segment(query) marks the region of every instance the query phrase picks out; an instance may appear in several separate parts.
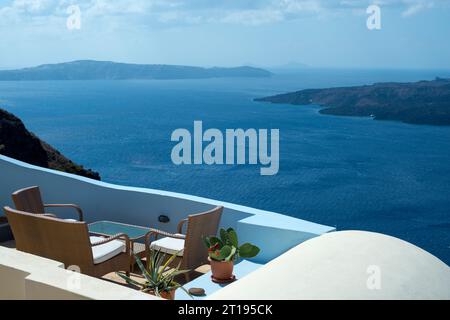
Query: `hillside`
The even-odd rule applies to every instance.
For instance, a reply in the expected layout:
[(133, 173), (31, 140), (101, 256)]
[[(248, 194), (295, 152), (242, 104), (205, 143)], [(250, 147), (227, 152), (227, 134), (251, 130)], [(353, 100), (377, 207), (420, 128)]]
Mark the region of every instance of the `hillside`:
[(444, 125), (450, 125), (450, 79), (442, 79), (438, 78), (432, 81), (421, 81), (413, 83), (379, 83), (371, 85), (362, 86), (320, 89), (310, 89), (268, 97), (255, 99), (255, 101), (260, 101), (281, 104), (306, 105), (315, 104), (325, 107), (319, 112), (325, 114), (347, 116), (370, 116), (378, 120), (392, 120), (415, 124)]
[(35, 67), (15, 70), (6, 70), (0, 71), (0, 81), (28, 81), (51, 80), (115, 80), (138, 79), (158, 79), (162, 80), (175, 79), (195, 79), (214, 78), (237, 77), (270, 77), (271, 73), (265, 70), (246, 66), (231, 68), (207, 68), (186, 66), (164, 65), (150, 65), (119, 63), (103, 61), (81, 60), (71, 62), (55, 64), (48, 64)]
[(26, 129), (21, 120), (12, 114), (0, 108), (0, 154), (41, 167), (53, 169), (70, 173), (86, 177), (93, 179), (100, 180), (100, 175), (73, 162), (67, 158), (58, 151)]

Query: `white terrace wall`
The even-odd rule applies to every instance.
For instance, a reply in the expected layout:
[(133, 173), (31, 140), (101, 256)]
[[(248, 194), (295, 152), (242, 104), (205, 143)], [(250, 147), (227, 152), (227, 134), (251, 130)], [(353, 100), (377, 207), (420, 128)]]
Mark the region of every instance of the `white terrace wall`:
[(58, 300), (79, 300), (83, 299), (96, 300), (123, 300), (127, 299), (140, 300), (154, 300), (159, 298), (122, 286), (106, 281), (70, 271), (64, 269), (62, 264), (58, 262), (0, 246), (0, 299), (5, 300), (22, 300), (26, 299), (37, 300), (47, 299)]
[[(11, 193), (21, 188), (36, 185), (40, 187), (45, 203), (76, 203), (82, 207), (88, 222), (107, 220), (152, 227), (174, 232), (179, 221), (189, 214), (205, 211), (215, 206), (221, 205), (225, 207), (221, 222), (222, 227), (241, 228), (246, 240), (257, 239), (253, 242), (261, 247), (263, 262), (269, 261), (287, 250), (308, 239), (335, 230), (333, 228), (278, 214), (223, 202), (192, 196), (157, 190), (119, 186), (34, 166), (0, 155), (0, 206), (12, 206)], [(69, 217), (67, 209), (56, 210), (52, 208), (52, 212), (64, 217)], [(171, 221), (165, 225), (157, 220), (160, 215), (167, 215)], [(270, 233), (277, 234), (277, 241), (270, 237)]]

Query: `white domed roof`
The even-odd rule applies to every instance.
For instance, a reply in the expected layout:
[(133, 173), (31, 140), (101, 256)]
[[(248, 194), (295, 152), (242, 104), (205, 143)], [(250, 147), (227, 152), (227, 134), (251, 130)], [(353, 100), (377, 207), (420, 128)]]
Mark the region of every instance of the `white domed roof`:
[(212, 295), (210, 299), (450, 299), (450, 268), (439, 259), (418, 247), (397, 238), (377, 233), (358, 231), (343, 231), (329, 233), (306, 241), (252, 273)]

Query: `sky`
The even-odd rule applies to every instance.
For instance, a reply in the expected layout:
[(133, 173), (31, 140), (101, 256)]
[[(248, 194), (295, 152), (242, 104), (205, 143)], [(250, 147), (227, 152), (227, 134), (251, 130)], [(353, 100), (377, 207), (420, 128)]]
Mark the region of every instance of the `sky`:
[[(0, 0), (0, 69), (8, 69), (85, 59), (103, 60), (134, 63), (147, 63), (210, 66), (230, 66), (249, 65), (265, 67), (282, 66), (288, 64), (302, 64), (312, 67), (450, 69), (450, 0), (237, 0)], [(373, 4), (380, 8), (381, 29), (369, 30), (366, 22), (370, 15), (365, 10)]]

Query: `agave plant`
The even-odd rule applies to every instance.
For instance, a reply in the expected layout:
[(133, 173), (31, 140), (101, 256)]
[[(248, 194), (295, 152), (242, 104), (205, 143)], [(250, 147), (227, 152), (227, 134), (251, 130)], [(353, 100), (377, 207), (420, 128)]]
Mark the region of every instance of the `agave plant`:
[(204, 242), (208, 250), (208, 254), (211, 259), (217, 261), (233, 261), (239, 257), (246, 258), (251, 258), (256, 256), (260, 251), (258, 247), (254, 245), (249, 243), (245, 243), (239, 246), (237, 234), (234, 229), (230, 228), (226, 230), (222, 228), (220, 231), (220, 238), (213, 236), (207, 237), (203, 237)]
[(176, 268), (171, 267), (169, 266), (177, 256), (177, 252), (166, 260), (167, 255), (159, 250), (151, 250), (147, 260), (147, 269), (141, 259), (135, 255), (136, 262), (145, 280), (145, 283), (141, 283), (134, 280), (127, 276), (122, 272), (118, 272), (117, 275), (124, 279), (128, 284), (140, 287), (142, 292), (150, 293), (160, 297), (165, 296), (174, 290), (180, 288), (190, 295), (179, 283), (174, 280), (176, 276), (189, 272), (191, 270), (180, 270), (181, 261)]

